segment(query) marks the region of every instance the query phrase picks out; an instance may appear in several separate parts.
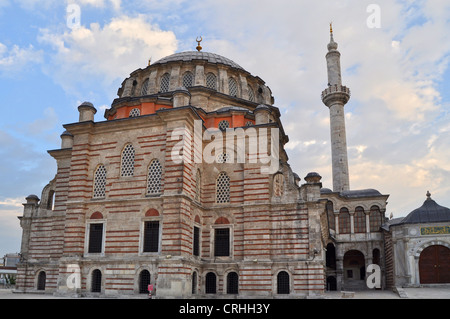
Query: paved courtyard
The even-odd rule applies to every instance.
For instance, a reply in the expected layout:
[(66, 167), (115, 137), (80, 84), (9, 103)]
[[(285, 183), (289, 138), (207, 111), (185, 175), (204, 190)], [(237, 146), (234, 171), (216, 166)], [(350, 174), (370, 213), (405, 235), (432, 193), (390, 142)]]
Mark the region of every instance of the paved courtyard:
[[(355, 291), (352, 298), (355, 299), (450, 299), (450, 285), (445, 287), (441, 287), (433, 288), (435, 287), (417, 288), (403, 288), (404, 293), (403, 298), (400, 298), (399, 294), (392, 291), (385, 290), (383, 291)], [(9, 289), (0, 289), (0, 299), (69, 299), (64, 297), (55, 296), (47, 294), (22, 294), (14, 293)], [(326, 292), (323, 299), (344, 299), (341, 292)], [(145, 299), (145, 295), (141, 298)]]

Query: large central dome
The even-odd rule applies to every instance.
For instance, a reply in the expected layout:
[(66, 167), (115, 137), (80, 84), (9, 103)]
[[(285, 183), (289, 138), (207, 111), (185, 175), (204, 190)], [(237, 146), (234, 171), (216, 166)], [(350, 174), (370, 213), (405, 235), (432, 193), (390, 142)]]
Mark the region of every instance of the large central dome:
[(153, 63), (153, 65), (164, 64), (170, 62), (181, 61), (186, 62), (190, 62), (194, 60), (204, 60), (210, 63), (215, 64), (220, 64), (232, 67), (237, 69), (244, 70), (240, 65), (229, 59), (220, 55), (214, 53), (194, 51), (187, 51), (173, 54), (169, 56), (163, 58)]

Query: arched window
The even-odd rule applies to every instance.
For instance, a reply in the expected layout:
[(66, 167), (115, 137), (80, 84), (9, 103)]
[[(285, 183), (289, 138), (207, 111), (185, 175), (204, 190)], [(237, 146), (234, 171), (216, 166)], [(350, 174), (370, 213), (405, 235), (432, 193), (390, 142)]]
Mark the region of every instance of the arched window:
[(237, 83), (235, 79), (231, 77), (228, 80), (229, 91), (229, 95), (235, 97), (237, 97), (238, 92)]
[(198, 281), (197, 278), (197, 273), (195, 270), (192, 275), (192, 294), (197, 294)]
[(100, 270), (98, 269), (94, 269), (91, 276), (91, 292), (93, 292), (97, 293), (101, 292), (102, 280), (102, 274)]
[(380, 228), (382, 224), (382, 215), (378, 206), (372, 206), (370, 212), (369, 218), (370, 224), (370, 231), (372, 232), (376, 232), (380, 231)]
[(165, 93), (163, 92), (168, 92), (169, 90), (170, 81), (170, 77), (169, 73), (165, 73), (161, 78), (160, 83), (160, 92)]
[(192, 87), (194, 82), (194, 77), (192, 72), (187, 71), (187, 72), (184, 73), (183, 78), (183, 86), (187, 88)]
[(37, 286), (37, 290), (45, 290), (46, 284), (46, 275), (45, 271), (40, 271), (38, 275)]
[(216, 75), (212, 73), (208, 73), (206, 77), (206, 87), (215, 90), (217, 90), (217, 79)]
[(239, 286), (239, 278), (237, 273), (235, 272), (230, 272), (227, 276), (227, 294), (238, 294)]
[(216, 203), (229, 203), (230, 201), (230, 179), (226, 173), (222, 172), (223, 173), (220, 173), (216, 181)]
[(150, 272), (147, 270), (142, 270), (139, 276), (139, 293), (141, 294), (148, 293), (148, 285), (150, 285), (150, 278), (151, 280)]
[(248, 86), (248, 97), (249, 101), (254, 102), (255, 100), (254, 92), (251, 86), (249, 84)]
[(339, 214), (339, 233), (342, 234), (349, 234), (351, 229), (350, 228), (350, 216), (349, 212), (347, 208), (341, 208)]
[(216, 276), (214, 273), (210, 272), (208, 274), (207, 272), (205, 283), (205, 293), (208, 294), (216, 294), (217, 289), (216, 288), (217, 285), (216, 280)]
[(286, 271), (282, 271), (278, 273), (277, 278), (277, 294), (289, 294), (290, 292), (290, 279), (289, 275)]
[(106, 169), (104, 165), (100, 164), (97, 168), (94, 174), (94, 183), (93, 194), (93, 198), (104, 198), (106, 193)]
[(221, 131), (225, 131), (226, 129), (230, 127), (230, 125), (229, 121), (225, 120), (223, 120), (219, 122), (218, 127)]
[(140, 110), (138, 108), (134, 108), (130, 111), (129, 116), (130, 118), (135, 117), (139, 117), (140, 115)]
[(156, 195), (161, 193), (161, 185), (162, 171), (162, 167), (159, 161), (160, 160), (154, 159), (150, 164), (148, 170), (148, 177), (147, 194), (150, 195)]
[(133, 80), (131, 91), (131, 96), (134, 96), (136, 91), (136, 89), (138, 82), (135, 80)]
[(354, 221), (354, 229), (355, 233), (365, 233), (366, 231), (366, 217), (364, 211), (365, 210), (361, 207), (357, 207), (355, 210)]
[(50, 190), (48, 194), (47, 207), (48, 210), (52, 210), (54, 209), (55, 197), (55, 192), (54, 190)]
[(122, 152), (121, 163), (121, 176), (132, 176), (135, 174), (134, 173), (135, 151), (133, 146), (131, 145), (133, 144), (127, 144), (123, 150)]
[(141, 95), (147, 95), (149, 83), (149, 79), (146, 79), (143, 83), (141, 90)]

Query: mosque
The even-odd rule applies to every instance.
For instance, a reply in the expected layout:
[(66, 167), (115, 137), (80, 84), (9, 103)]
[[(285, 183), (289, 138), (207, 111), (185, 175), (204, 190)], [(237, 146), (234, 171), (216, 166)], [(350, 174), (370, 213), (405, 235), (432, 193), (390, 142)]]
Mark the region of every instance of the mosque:
[(346, 290), (367, 289), (368, 265), (379, 266), (380, 289), (389, 289), (398, 285), (420, 285), (424, 283), (450, 283), (450, 209), (439, 206), (429, 196), (423, 206), (403, 219), (388, 219), (385, 215), (388, 196), (374, 189), (354, 190), (350, 188), (344, 108), (350, 97), (350, 91), (342, 82), (339, 51), (331, 29), (327, 55), (328, 86), (322, 91), (322, 102), (329, 108), (333, 182), (332, 190), (323, 186), (318, 172), (302, 172), (303, 180), (291, 169), (284, 145), (289, 141), (271, 91), (264, 81), (228, 58), (203, 51), (200, 37), (196, 51), (175, 53), (134, 71), (123, 82), (103, 121), (94, 121), (96, 109), (92, 103), (84, 102), (78, 108), (78, 122), (63, 125), (60, 149), (47, 151), (57, 162), (56, 174), (39, 196), (27, 196), (20, 222), (22, 229), (21, 261), (18, 265), (16, 291), (75, 296), (145, 297), (150, 291), (155, 298), (309, 298), (322, 296), (326, 290)]

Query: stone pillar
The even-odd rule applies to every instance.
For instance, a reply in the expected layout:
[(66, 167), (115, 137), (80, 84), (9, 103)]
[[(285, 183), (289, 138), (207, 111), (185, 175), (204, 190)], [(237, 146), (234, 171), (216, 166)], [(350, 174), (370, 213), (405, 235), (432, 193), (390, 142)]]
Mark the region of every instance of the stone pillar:
[(179, 87), (174, 91), (173, 96), (173, 106), (174, 108), (179, 107), (190, 105), (190, 99), (191, 95), (188, 90), (184, 87)]
[(266, 105), (262, 104), (263, 105), (259, 105), (254, 111), (255, 117), (255, 124), (257, 125), (261, 124), (265, 124), (269, 123), (270, 107)]
[(60, 137), (61, 137), (61, 149), (68, 149), (73, 147), (73, 135), (67, 131), (66, 131), (62, 133)]
[(194, 78), (195, 80), (195, 86), (206, 86), (206, 81), (205, 77), (204, 66), (202, 65), (196, 65)]
[(79, 115), (79, 122), (91, 121), (94, 122), (94, 115), (95, 115), (97, 111), (91, 102), (84, 102), (78, 107)]

